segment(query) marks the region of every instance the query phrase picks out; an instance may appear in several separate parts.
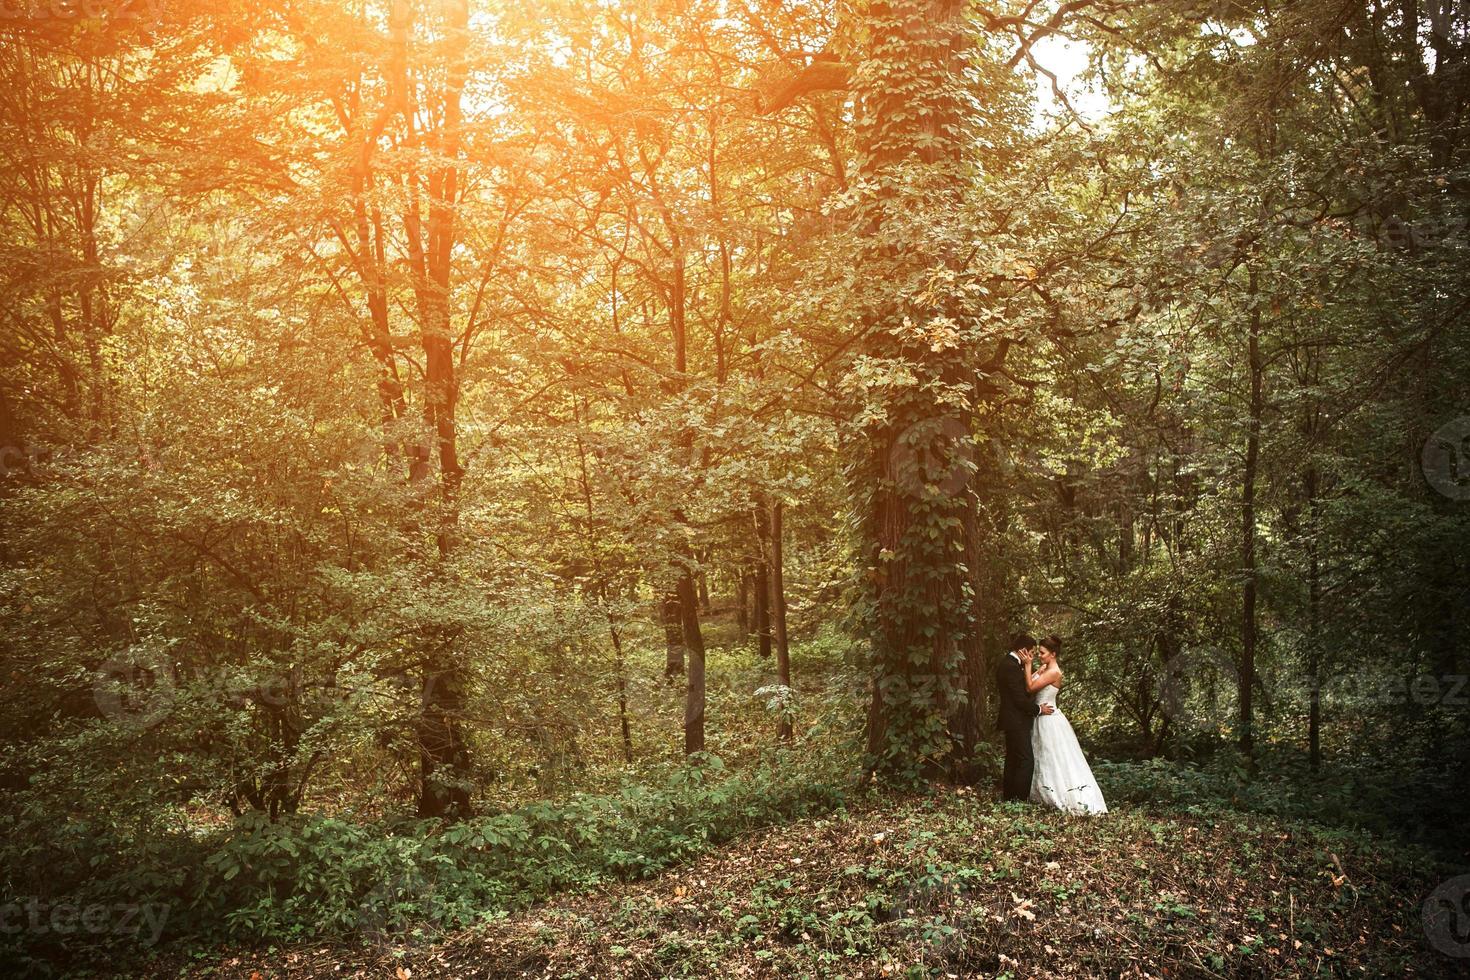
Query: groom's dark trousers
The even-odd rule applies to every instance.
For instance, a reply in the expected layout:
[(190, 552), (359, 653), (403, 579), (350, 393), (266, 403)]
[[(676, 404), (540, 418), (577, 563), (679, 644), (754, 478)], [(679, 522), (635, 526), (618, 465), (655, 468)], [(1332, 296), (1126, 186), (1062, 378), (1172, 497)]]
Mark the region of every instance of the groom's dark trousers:
[(999, 710), (996, 727), (1005, 733), (1005, 759), (1003, 779), (1003, 798), (1009, 800), (1028, 800), (1034, 769), (1034, 759), (1031, 740), (1032, 725), (1040, 710), (1027, 690), (1023, 666), (1008, 654), (1002, 657), (996, 669), (996, 686), (999, 696)]

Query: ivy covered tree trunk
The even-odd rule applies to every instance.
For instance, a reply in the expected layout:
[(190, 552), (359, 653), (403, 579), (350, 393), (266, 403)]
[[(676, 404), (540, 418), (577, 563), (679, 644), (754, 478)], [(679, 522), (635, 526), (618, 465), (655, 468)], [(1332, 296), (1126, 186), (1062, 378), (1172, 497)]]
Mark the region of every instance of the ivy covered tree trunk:
[(972, 626), (966, 635), (961, 670), (965, 698), (953, 707), (950, 724), (957, 741), (958, 755), (950, 769), (960, 782), (973, 782), (980, 778), (982, 769), (977, 762), (977, 750), (993, 731), (991, 703), (991, 668), (994, 658), (1004, 654), (1007, 624), (1004, 603), (1004, 575), (995, 553), (1001, 539), (996, 523), (1002, 512), (994, 473), (977, 471), (971, 478), (964, 527), (965, 558), (970, 578)]
[(857, 217), (868, 240), (863, 259), (865, 281), (873, 284), (864, 309), (869, 400), (864, 407), (865, 442), (855, 476), (866, 563), (867, 614), (873, 658), (873, 685), (867, 735), (868, 768), (886, 781), (906, 782), (949, 765), (957, 743), (951, 724), (965, 698), (964, 665), (974, 630), (968, 560), (974, 525), (967, 488), (973, 470), (971, 424), (975, 393), (966, 345), (956, 342), (955, 312), (943, 290), (929, 288), (933, 273), (963, 264), (951, 254), (936, 254), (931, 231), (957, 209), (964, 182), (968, 108), (966, 64), (973, 37), (958, 0), (898, 0), (868, 4), (863, 21), (866, 46), (853, 83), (859, 98), (860, 198)]

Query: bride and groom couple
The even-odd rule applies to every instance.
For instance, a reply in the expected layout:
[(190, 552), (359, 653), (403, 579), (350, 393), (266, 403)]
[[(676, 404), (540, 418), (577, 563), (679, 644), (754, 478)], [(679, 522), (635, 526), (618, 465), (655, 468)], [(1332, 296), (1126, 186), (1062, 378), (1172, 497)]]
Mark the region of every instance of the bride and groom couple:
[(1054, 633), (1038, 643), (1033, 637), (1022, 633), (1012, 640), (1009, 653), (1001, 659), (996, 674), (1000, 703), (997, 727), (1004, 732), (1006, 749), (1003, 782), (1004, 800), (1029, 800), (1074, 813), (1103, 813), (1108, 809), (1070, 724), (1055, 703), (1064, 678), (1058, 662), (1062, 641)]

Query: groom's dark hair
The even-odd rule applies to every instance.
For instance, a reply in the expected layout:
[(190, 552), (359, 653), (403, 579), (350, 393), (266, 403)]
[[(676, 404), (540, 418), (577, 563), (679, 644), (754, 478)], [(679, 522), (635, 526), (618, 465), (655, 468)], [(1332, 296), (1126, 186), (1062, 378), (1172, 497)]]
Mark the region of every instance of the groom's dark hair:
[(1041, 641), (1041, 645), (1051, 652), (1055, 655), (1059, 655), (1061, 650), (1061, 638), (1055, 634), (1050, 634)]
[(1009, 650), (1014, 651), (1025, 649), (1030, 649), (1036, 645), (1036, 640), (1031, 635), (1024, 633), (1013, 635)]

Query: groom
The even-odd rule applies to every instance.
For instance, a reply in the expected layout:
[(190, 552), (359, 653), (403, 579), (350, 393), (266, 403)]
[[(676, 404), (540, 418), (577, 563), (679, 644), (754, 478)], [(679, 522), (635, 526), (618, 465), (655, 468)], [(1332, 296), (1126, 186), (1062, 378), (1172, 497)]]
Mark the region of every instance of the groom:
[(1031, 657), (1037, 641), (1026, 633), (1013, 637), (1009, 653), (1001, 660), (996, 672), (996, 684), (1000, 704), (996, 727), (1004, 732), (1006, 748), (1003, 781), (1003, 798), (1007, 800), (1029, 800), (1034, 765), (1031, 731), (1034, 720), (1040, 713), (1050, 714), (1056, 709), (1050, 704), (1038, 705), (1026, 687), (1025, 670), (1022, 657)]

